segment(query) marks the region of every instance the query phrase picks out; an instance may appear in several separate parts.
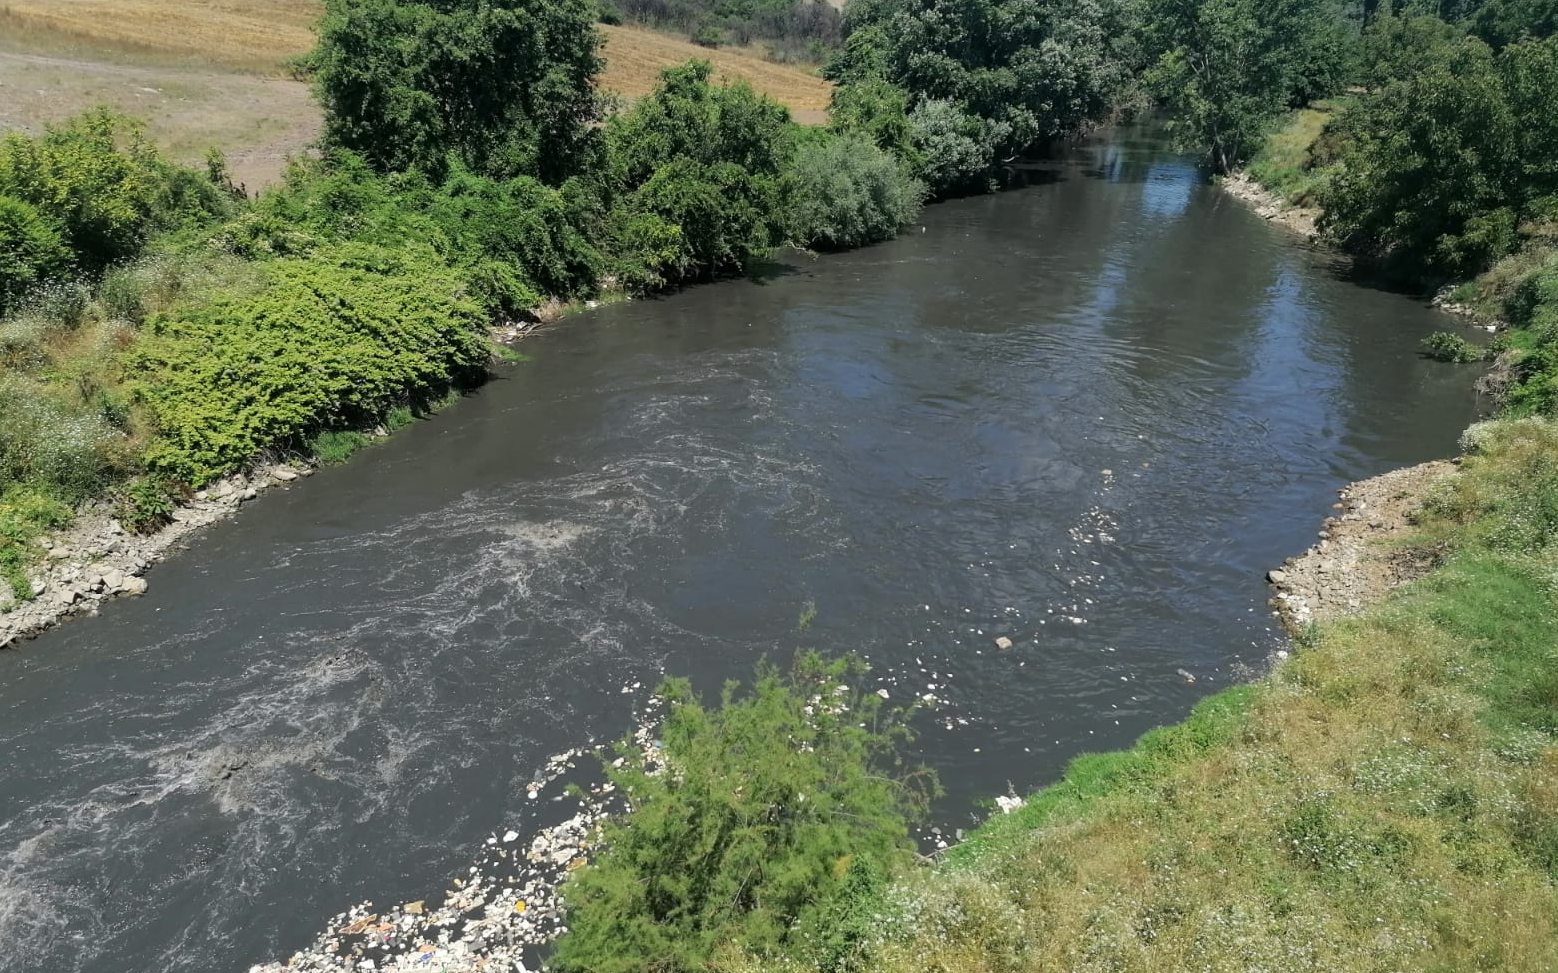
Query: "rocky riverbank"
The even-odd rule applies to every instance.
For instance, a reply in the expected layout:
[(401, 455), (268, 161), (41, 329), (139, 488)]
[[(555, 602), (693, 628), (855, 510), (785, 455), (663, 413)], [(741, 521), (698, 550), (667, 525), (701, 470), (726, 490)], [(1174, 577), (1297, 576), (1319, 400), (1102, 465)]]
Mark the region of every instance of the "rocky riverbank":
[(113, 505), (103, 500), (85, 505), (68, 528), (39, 538), (42, 557), (30, 574), (33, 599), (18, 603), (8, 587), (0, 583), (0, 650), (39, 634), (76, 615), (96, 613), (103, 603), (116, 597), (141, 595), (148, 589), (145, 574), (151, 565), (168, 556), (182, 540), (197, 530), (232, 516), (241, 506), (267, 490), (285, 486), (314, 472), (310, 466), (299, 464), (263, 464), (247, 472), (227, 476), (196, 493), (173, 511), (171, 523), (148, 535), (131, 534), (115, 518)]
[(1324, 520), (1316, 544), (1267, 575), (1276, 593), (1269, 603), (1288, 630), (1352, 614), (1382, 599), (1391, 589), (1424, 576), (1441, 560), (1441, 550), (1409, 543), (1417, 530), (1412, 520), (1436, 485), (1458, 471), (1456, 462), (1433, 461), (1351, 484), (1340, 491), (1334, 514)]
[(1287, 229), (1311, 241), (1318, 238), (1317, 222), (1320, 215), (1320, 210), (1293, 206), (1244, 172), (1235, 172), (1220, 179), (1219, 184), (1224, 191), (1235, 198), (1251, 206), (1261, 218)]

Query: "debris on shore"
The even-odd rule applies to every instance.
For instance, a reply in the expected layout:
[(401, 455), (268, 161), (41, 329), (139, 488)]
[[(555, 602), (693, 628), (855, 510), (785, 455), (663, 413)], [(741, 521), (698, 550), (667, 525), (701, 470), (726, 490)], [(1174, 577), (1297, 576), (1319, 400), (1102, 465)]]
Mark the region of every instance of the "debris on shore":
[[(527, 842), (513, 828), (487, 836), (476, 863), (439, 896), (383, 908), (364, 901), (335, 916), (315, 941), (286, 960), (252, 966), (249, 973), (362, 973), (366, 971), (438, 971), (442, 973), (523, 973), (538, 969), (546, 947), (566, 930), (565, 913), (559, 893), (569, 874), (587, 863), (601, 822), (631, 807), (611, 783), (598, 781), (590, 786), (574, 786), (549, 798), (559, 804), (576, 803), (568, 817), (538, 831)], [(576, 748), (550, 757), (526, 788), (528, 799), (534, 800), (576, 768), (576, 760), (596, 751)], [(652, 762), (658, 750), (657, 731), (663, 699), (653, 695), (636, 715), (633, 746)]]

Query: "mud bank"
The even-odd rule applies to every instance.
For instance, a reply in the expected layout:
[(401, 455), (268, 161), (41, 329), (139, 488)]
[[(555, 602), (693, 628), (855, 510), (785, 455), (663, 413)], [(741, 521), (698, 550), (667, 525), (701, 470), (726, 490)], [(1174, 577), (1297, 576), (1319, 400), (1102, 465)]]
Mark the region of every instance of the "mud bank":
[(1269, 603), (1288, 630), (1296, 631), (1308, 624), (1349, 615), (1383, 599), (1392, 589), (1426, 575), (1440, 560), (1439, 549), (1410, 544), (1417, 531), (1413, 520), (1436, 485), (1457, 472), (1457, 463), (1440, 460), (1402, 469), (1351, 484), (1340, 491), (1334, 514), (1324, 520), (1315, 545), (1267, 574), (1276, 593)]

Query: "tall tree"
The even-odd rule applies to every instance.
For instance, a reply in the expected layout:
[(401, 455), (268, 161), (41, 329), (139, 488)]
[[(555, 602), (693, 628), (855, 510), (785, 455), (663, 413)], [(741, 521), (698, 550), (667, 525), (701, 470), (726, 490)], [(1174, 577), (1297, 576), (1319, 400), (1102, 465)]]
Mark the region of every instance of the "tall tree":
[(499, 177), (528, 174), (555, 184), (577, 170), (590, 141), (590, 126), (600, 115), (594, 80), (601, 66), (591, 0), (325, 0), (325, 13), (318, 26), (319, 43), (308, 59), (325, 116), (324, 143), (356, 151), (381, 172), (416, 170), (442, 176), (452, 157), (472, 172)]
[(1343, 19), (1330, 0), (1146, 0), (1143, 22), (1144, 46), (1156, 59), (1147, 76), (1151, 87), (1173, 114), (1181, 143), (1206, 150), (1215, 169), (1226, 173), (1259, 142), (1269, 122), (1288, 104), (1318, 96), (1339, 82), (1348, 50), (1337, 34)]

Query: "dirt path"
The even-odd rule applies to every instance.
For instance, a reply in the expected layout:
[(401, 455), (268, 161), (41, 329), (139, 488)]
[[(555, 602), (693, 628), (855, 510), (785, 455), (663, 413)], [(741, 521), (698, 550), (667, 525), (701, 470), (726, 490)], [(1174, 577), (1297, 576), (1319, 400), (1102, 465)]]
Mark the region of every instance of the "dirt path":
[(0, 41), (0, 130), (38, 131), (42, 126), (100, 104), (146, 121), (148, 134), (168, 156), (179, 162), (200, 163), (209, 147), (223, 148), (235, 179), (254, 189), (275, 182), (289, 155), (304, 152), (318, 134), (320, 118), (305, 83), (200, 67), (142, 65), (17, 51)]
[(1393, 588), (1422, 577), (1438, 563), (1439, 551), (1406, 544), (1417, 531), (1411, 520), (1438, 481), (1455, 474), (1457, 465), (1449, 461), (1434, 461), (1354, 483), (1341, 490), (1336, 514), (1324, 520), (1317, 544), (1267, 575), (1276, 592), (1270, 603), (1289, 630), (1354, 613), (1384, 598)]

